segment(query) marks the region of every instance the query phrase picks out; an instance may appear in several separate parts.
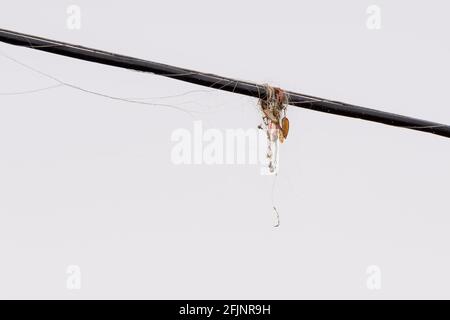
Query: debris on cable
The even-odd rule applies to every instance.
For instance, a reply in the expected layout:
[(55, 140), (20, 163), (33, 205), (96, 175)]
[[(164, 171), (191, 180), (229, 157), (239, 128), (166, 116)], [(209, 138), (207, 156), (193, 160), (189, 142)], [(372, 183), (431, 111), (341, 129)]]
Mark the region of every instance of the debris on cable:
[(268, 142), (266, 155), (268, 163), (269, 174), (277, 174), (278, 170), (279, 156), (279, 142), (283, 143), (286, 139), (289, 131), (289, 121), (286, 116), (286, 112), (288, 101), (287, 96), (282, 89), (266, 85), (266, 96), (258, 101), (261, 109), (263, 122), (259, 127), (266, 132)]

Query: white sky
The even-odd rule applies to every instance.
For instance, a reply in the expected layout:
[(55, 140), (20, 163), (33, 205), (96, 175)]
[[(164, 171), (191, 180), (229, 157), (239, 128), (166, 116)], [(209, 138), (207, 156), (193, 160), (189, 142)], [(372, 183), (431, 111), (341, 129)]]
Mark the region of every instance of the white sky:
[[(274, 229), (271, 202), (272, 178), (260, 175), (258, 166), (175, 166), (170, 162), (171, 134), (177, 128), (192, 129), (192, 119), (183, 113), (161, 107), (146, 107), (105, 99), (63, 87), (28, 95), (0, 96), (0, 297), (45, 298), (290, 298), (450, 298), (447, 289), (450, 284), (448, 184), (450, 180), (450, 140), (438, 136), (294, 108), (287, 109), (292, 128), (286, 143), (282, 145), (280, 172), (274, 193), (282, 224)], [(230, 1), (219, 3), (208, 1), (3, 1), (0, 13), (1, 27), (179, 66), (282, 87), (286, 89), (444, 123), (450, 123), (447, 94), (449, 81), (448, 2), (377, 1), (381, 11), (381, 30), (368, 30), (366, 25), (368, 1)], [(88, 89), (122, 97), (156, 97), (193, 91), (200, 87), (158, 77), (84, 62), (0, 43), (0, 51), (53, 76)], [(194, 115), (207, 128), (255, 128), (260, 122), (255, 99), (213, 91), (160, 101), (208, 112)], [(52, 85), (51, 81), (0, 57), (0, 93), (34, 89)], [(82, 290), (66, 289), (66, 267), (78, 264), (82, 275)], [(81, 30), (68, 30), (66, 8), (72, 3), (81, 6)], [(377, 264), (381, 271), (382, 290), (368, 291), (366, 267)]]

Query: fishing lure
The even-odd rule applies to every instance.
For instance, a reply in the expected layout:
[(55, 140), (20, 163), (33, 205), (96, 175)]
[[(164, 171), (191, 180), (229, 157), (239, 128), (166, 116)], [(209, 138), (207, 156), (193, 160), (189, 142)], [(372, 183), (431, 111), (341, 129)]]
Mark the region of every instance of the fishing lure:
[(273, 87), (266, 85), (266, 96), (264, 99), (260, 99), (259, 104), (262, 112), (263, 124), (258, 127), (265, 129), (268, 142), (266, 156), (268, 160), (268, 166), (270, 174), (276, 174), (278, 171), (279, 142), (283, 143), (287, 138), (289, 130), (289, 121), (286, 115), (287, 100), (286, 95), (282, 89)]

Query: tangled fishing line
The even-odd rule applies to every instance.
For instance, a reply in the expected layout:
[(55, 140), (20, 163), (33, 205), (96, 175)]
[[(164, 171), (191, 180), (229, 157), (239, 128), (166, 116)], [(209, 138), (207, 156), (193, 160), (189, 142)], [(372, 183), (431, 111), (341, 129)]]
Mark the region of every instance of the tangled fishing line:
[(280, 143), (283, 143), (287, 138), (289, 130), (289, 121), (286, 115), (288, 102), (288, 95), (280, 88), (270, 86), (266, 84), (265, 87), (266, 94), (264, 98), (260, 98), (258, 104), (262, 113), (262, 124), (258, 127), (266, 132), (267, 140), (267, 146), (266, 155), (268, 171), (268, 175), (275, 175), (274, 182), (272, 189), (272, 205), (277, 219), (276, 228), (280, 225), (279, 213), (274, 203), (274, 194), (275, 184), (278, 172), (279, 159)]

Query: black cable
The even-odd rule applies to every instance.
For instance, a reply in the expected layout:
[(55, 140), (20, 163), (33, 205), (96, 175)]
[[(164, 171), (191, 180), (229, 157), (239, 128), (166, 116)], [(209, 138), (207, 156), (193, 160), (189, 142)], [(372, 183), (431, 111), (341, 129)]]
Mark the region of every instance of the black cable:
[[(98, 50), (24, 34), (12, 31), (0, 29), (0, 41), (15, 45), (27, 47), (60, 55), (117, 67), (136, 70), (155, 74), (199, 85), (258, 98), (264, 98), (266, 94), (266, 86), (244, 81), (237, 80), (212, 74), (199, 72), (145, 60)], [(426, 132), (450, 138), (450, 126), (428, 121), (343, 103), (287, 91), (289, 105), (332, 114), (361, 119), (393, 126)]]

